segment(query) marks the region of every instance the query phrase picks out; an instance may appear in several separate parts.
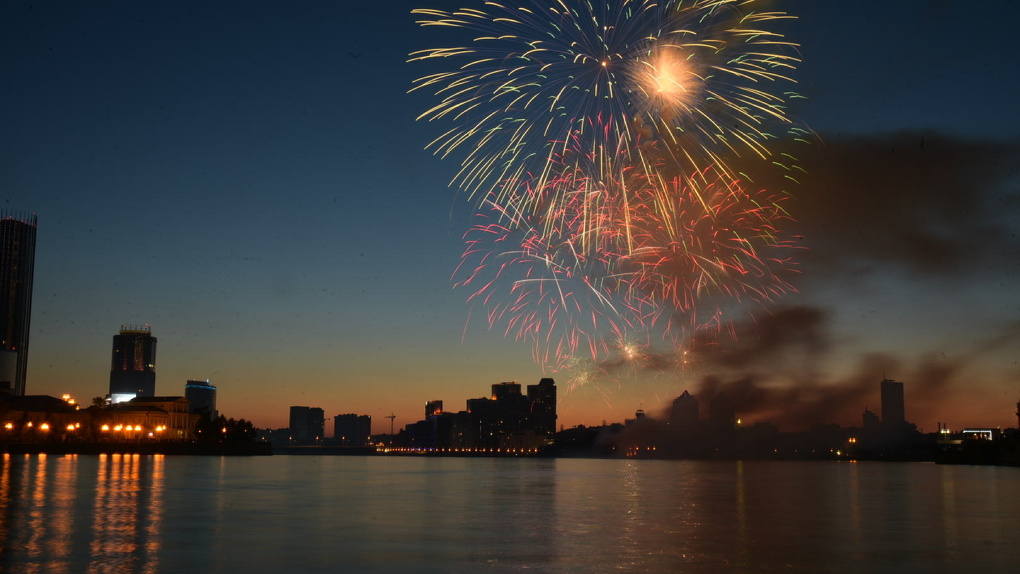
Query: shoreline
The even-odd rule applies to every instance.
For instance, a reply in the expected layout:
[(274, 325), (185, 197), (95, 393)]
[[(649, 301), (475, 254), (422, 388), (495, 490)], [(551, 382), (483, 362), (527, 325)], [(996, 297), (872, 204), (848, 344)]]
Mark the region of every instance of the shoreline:
[(27, 455), (38, 454), (57, 455), (80, 454), (86, 455), (107, 454), (138, 454), (239, 456), (264, 456), (273, 454), (272, 447), (265, 443), (232, 444), (214, 443), (167, 442), (157, 443), (110, 443), (0, 443), (0, 454), (23, 454)]

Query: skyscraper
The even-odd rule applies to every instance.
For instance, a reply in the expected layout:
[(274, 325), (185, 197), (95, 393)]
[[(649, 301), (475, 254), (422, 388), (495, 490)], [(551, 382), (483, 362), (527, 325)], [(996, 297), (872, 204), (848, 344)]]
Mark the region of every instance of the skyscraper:
[(888, 379), (883, 379), (880, 384), (881, 404), (881, 422), (884, 426), (889, 427), (899, 426), (905, 423), (904, 389), (903, 383)]
[(139, 326), (122, 325), (119, 334), (113, 337), (113, 346), (109, 393), (111, 401), (115, 403), (129, 400), (136, 397), (155, 397), (155, 368), (157, 339), (151, 335), (151, 328), (148, 324)]
[(25, 394), (34, 270), (34, 261), (37, 224), (36, 215), (19, 217), (6, 211), (0, 211), (0, 394), (21, 396)]

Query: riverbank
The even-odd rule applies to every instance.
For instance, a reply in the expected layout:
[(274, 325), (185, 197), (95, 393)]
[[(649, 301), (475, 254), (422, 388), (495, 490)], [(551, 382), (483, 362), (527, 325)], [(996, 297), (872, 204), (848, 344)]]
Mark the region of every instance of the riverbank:
[(0, 454), (46, 454), (55, 455), (78, 454), (88, 455), (101, 454), (140, 454), (236, 456), (250, 456), (273, 455), (273, 448), (266, 443), (255, 442), (247, 443), (209, 443), (187, 442), (154, 442), (134, 443), (107, 442), (103, 443), (0, 443)]

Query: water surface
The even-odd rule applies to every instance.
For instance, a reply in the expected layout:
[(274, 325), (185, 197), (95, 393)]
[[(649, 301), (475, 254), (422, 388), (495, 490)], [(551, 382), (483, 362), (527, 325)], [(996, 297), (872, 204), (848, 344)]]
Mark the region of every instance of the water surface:
[(0, 460), (0, 572), (78, 573), (391, 572), (764, 572), (1020, 572), (1020, 469), (889, 463), (758, 462), (334, 456), (188, 457), (126, 455), (74, 456), (7, 456)]

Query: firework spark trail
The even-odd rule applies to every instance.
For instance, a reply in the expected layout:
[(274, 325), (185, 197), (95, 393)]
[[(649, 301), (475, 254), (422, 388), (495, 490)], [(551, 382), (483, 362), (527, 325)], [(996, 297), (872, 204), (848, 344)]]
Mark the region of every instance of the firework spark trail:
[[(586, 350), (593, 361), (618, 353), (621, 342), (637, 337), (646, 347), (652, 339), (678, 344), (682, 338), (721, 320), (725, 306), (746, 299), (761, 303), (793, 289), (785, 277), (794, 269), (790, 256), (795, 246), (782, 239), (776, 225), (787, 217), (780, 204), (785, 196), (774, 196), (763, 190), (752, 192), (708, 167), (689, 176), (649, 180), (638, 170), (620, 187), (607, 186), (573, 171), (568, 173), (572, 191), (556, 201), (556, 208), (532, 213), (514, 204), (499, 204), (496, 193), (490, 194), (484, 221), (468, 231), (461, 267), (455, 273), (455, 287), (471, 289), (469, 300), (485, 306), (491, 328), (501, 324), (504, 334), (533, 343), (535, 360), (547, 365), (561, 365), (580, 350)], [(568, 182), (556, 179), (544, 190), (523, 182), (529, 196), (561, 195)], [(528, 197), (528, 205), (550, 204), (547, 199)], [(626, 204), (618, 187), (630, 188)]]
[(781, 192), (749, 191), (739, 181), (750, 179), (732, 167), (741, 156), (768, 159), (795, 181), (793, 158), (772, 158), (767, 146), (777, 136), (768, 130), (777, 125), (796, 140), (808, 132), (786, 117), (786, 102), (793, 92), (772, 93), (796, 66), (796, 45), (764, 27), (789, 15), (755, 10), (757, 0), (622, 0), (618, 2), (533, 0), (512, 7), (486, 1), (486, 9), (416, 10), (421, 26), (439, 26), (478, 34), (462, 46), (412, 52), (410, 61), (450, 61), (455, 68), (418, 78), (411, 90), (431, 90), (440, 101), (417, 118), (453, 125), (428, 145), (439, 155), (464, 154), (454, 183), (477, 203), (482, 221), (465, 234), (466, 249), (453, 279), (456, 287), (470, 290), (469, 302), (483, 306), (491, 328), (532, 344), (535, 361), (557, 367), (584, 365), (585, 373), (598, 373), (605, 361), (656, 362), (645, 351), (656, 340), (667, 341), (676, 357), (682, 340), (708, 328), (724, 329), (726, 309), (746, 301), (765, 302), (792, 289), (784, 278), (793, 265), (779, 225), (787, 218)]
[(714, 322), (720, 308), (709, 304), (713, 299), (740, 302), (745, 298), (760, 303), (771, 301), (774, 297), (793, 290), (786, 277), (793, 269), (791, 242), (781, 238), (777, 225), (789, 217), (780, 205), (785, 195), (772, 195), (767, 190), (747, 191), (739, 183), (707, 167), (688, 176), (655, 181), (645, 186), (633, 186), (636, 201), (631, 206), (630, 225), (634, 248), (615, 265), (623, 277), (627, 277), (632, 300), (650, 303), (651, 319), (688, 317), (688, 328), (695, 330), (704, 325), (699, 315), (706, 307)]
[[(517, 6), (486, 2), (487, 10), (463, 9), (457, 11), (415, 10), (421, 26), (451, 27), (479, 34), (462, 46), (412, 52), (410, 61), (440, 60), (456, 62), (456, 69), (419, 77), (411, 90), (431, 90), (441, 101), (418, 118), (454, 124), (428, 146), (443, 157), (463, 148), (466, 155), (454, 183), (478, 200), (505, 182), (537, 177), (540, 187), (551, 179), (573, 133), (589, 141), (592, 150), (602, 148), (640, 156), (641, 139), (660, 139), (680, 163), (727, 166), (727, 158), (745, 152), (767, 158), (771, 124), (797, 129), (786, 115), (786, 101), (796, 94), (769, 92), (775, 84), (791, 81), (787, 74), (797, 66), (796, 45), (762, 26), (791, 16), (781, 12), (754, 12), (754, 0), (624, 0), (617, 2), (534, 0)], [(591, 128), (593, 122), (613, 129), (603, 132)], [(627, 158), (632, 165), (641, 165), (640, 157)]]
[[(581, 350), (596, 358), (608, 352), (605, 333), (614, 333), (617, 338), (639, 327), (632, 302), (618, 296), (615, 286), (620, 282), (612, 270), (614, 255), (606, 251), (591, 257), (577, 249), (579, 231), (563, 227), (554, 233), (533, 223), (543, 218), (490, 200), (488, 213), (478, 216), (484, 220), (465, 235), (466, 246), (460, 267), (454, 273), (455, 287), (469, 289), (472, 293), (468, 300), (484, 306), (490, 327), (502, 326), (505, 335), (532, 342), (536, 361), (548, 365), (560, 364)], [(562, 218), (567, 222), (578, 222), (580, 218)]]

